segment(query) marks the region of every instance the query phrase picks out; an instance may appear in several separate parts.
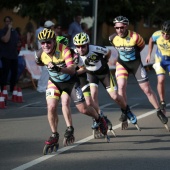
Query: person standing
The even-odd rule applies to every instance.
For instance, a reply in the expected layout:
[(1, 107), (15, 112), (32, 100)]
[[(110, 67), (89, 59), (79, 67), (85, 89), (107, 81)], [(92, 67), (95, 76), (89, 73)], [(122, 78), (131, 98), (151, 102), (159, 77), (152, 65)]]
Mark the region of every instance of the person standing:
[(81, 26), (81, 22), (82, 16), (81, 14), (76, 14), (73, 22), (69, 25), (68, 34), (69, 38), (68, 36), (69, 40), (69, 46), (70, 48), (74, 47), (73, 38), (76, 34), (82, 32), (83, 31)]
[(116, 65), (116, 76), (118, 87), (118, 91), (121, 96), (126, 100), (127, 100), (126, 93), (127, 82), (128, 76), (131, 72), (134, 75), (140, 87), (143, 91), (147, 97), (149, 101), (157, 111), (157, 115), (162, 122), (162, 123), (166, 125), (168, 121), (168, 119), (163, 113), (159, 106), (159, 104), (156, 96), (150, 85), (147, 74), (141, 60), (140, 52), (141, 52), (145, 45), (145, 43), (142, 37), (137, 33), (130, 30), (128, 30), (129, 21), (126, 17), (122, 16), (118, 16), (113, 20), (114, 26), (116, 33), (110, 36), (109, 39), (110, 43), (118, 50), (119, 54), (119, 56)]
[(44, 25), (45, 21), (44, 19), (40, 19), (39, 23), (39, 27), (37, 28), (35, 32), (36, 44), (36, 49), (40, 49), (41, 47), (41, 45), (38, 40), (38, 36), (39, 32), (43, 30), (44, 29)]
[(18, 67), (18, 49), (19, 37), (16, 30), (13, 27), (13, 21), (11, 17), (9, 16), (5, 16), (4, 21), (4, 28), (0, 30), (0, 53), (2, 64), (2, 71), (3, 73), (1, 79), (1, 90), (3, 90), (4, 86), (6, 86), (8, 83), (8, 76), (10, 71), (11, 71), (10, 82), (10, 92), (12, 93), (14, 89), (14, 87), (17, 83)]
[(34, 27), (32, 23), (33, 22), (28, 22), (25, 27), (23, 37), (24, 45), (27, 51), (28, 50), (33, 50), (34, 48), (35, 34)]

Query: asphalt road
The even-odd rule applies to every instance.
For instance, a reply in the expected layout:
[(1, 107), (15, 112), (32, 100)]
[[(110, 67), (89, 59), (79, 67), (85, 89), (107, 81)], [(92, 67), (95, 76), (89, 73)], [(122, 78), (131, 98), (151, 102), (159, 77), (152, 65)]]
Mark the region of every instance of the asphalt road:
[[(128, 98), (128, 103), (131, 107), (133, 112), (138, 116), (138, 123), (142, 130), (140, 131), (136, 130), (135, 125), (129, 124), (128, 130), (121, 130), (119, 119), (121, 112), (117, 105), (112, 101), (102, 86), (100, 86), (99, 97), (100, 106), (111, 121), (117, 136), (116, 138), (110, 133), (111, 140), (109, 144), (103, 139), (93, 139), (91, 127), (92, 119), (79, 113), (72, 103), (72, 114), (75, 131), (75, 136), (76, 140), (74, 144), (68, 147), (63, 147), (63, 138), (66, 127), (61, 110), (61, 105), (59, 108), (59, 126), (58, 128), (60, 136), (58, 152), (45, 156), (44, 157), (42, 151), (44, 146), (44, 142), (51, 134), (47, 120), (45, 94), (36, 92), (35, 90), (27, 88), (22, 91), (24, 102), (22, 103), (15, 103), (8, 101), (7, 109), (0, 109), (0, 170), (11, 170), (9, 169), (21, 170), (25, 169), (34, 170), (46, 169), (53, 170), (55, 169), (60, 170), (88, 170), (113, 170), (122, 170), (126, 169), (131, 170), (148, 170), (152, 169), (157, 170), (170, 170), (170, 132), (166, 131), (163, 125), (157, 117), (153, 108), (146, 97), (140, 89), (134, 78), (130, 75), (129, 79), (127, 92)], [(170, 108), (170, 101), (169, 97), (170, 91), (169, 87), (170, 81), (169, 77), (167, 75), (166, 84), (167, 115), (169, 118)], [(154, 91), (156, 92), (156, 77), (154, 71), (149, 71), (148, 73), (151, 85)]]

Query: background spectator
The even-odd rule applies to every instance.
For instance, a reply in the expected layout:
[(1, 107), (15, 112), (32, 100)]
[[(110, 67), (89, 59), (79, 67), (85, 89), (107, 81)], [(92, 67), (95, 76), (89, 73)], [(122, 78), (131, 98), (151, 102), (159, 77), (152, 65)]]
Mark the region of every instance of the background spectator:
[(1, 90), (3, 90), (4, 86), (8, 85), (7, 84), (9, 72), (11, 71), (10, 82), (10, 92), (13, 92), (14, 87), (17, 83), (18, 62), (18, 52), (17, 47), (19, 39), (19, 37), (17, 31), (14, 29), (12, 23), (13, 25), (12, 19), (10, 16), (6, 16), (4, 19), (4, 28), (0, 30), (0, 54), (3, 68), (2, 69), (3, 75), (2, 73), (1, 84)]
[(35, 34), (34, 27), (32, 23), (33, 22), (28, 22), (25, 27), (24, 31), (23, 38), (25, 44), (25, 48), (28, 48), (28, 50), (32, 50), (34, 47)]
[(78, 15), (75, 15), (74, 21), (69, 25), (68, 34), (69, 41), (69, 45), (70, 47), (74, 47), (73, 41), (73, 37), (78, 33), (82, 32), (83, 31), (81, 27), (81, 23), (80, 25), (82, 17), (82, 15), (81, 14), (76, 14)]
[(44, 28), (55, 30), (54, 29), (55, 24), (51, 21), (49, 20), (44, 23)]
[(45, 21), (44, 19), (40, 19), (39, 26), (36, 30), (35, 33), (36, 45), (36, 49), (40, 49), (41, 45), (38, 40), (38, 36), (39, 32), (43, 30), (44, 29), (44, 25)]
[(58, 25), (55, 25), (54, 29), (56, 36), (62, 36), (62, 28), (60, 24), (56, 24)]

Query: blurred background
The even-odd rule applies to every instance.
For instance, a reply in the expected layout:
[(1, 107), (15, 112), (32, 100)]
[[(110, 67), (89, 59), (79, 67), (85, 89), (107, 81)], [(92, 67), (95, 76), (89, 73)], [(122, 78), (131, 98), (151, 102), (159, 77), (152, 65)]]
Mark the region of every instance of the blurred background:
[(50, 20), (57, 24), (61, 24), (63, 34), (67, 35), (68, 25), (74, 20), (74, 16), (77, 12), (81, 12), (83, 17), (81, 22), (87, 23), (89, 32), (91, 39), (91, 43), (99, 45), (110, 45), (108, 39), (110, 34), (114, 33), (113, 20), (116, 16), (121, 15), (126, 16), (130, 20), (130, 24), (129, 29), (133, 30), (139, 33), (145, 39), (146, 45), (150, 37), (154, 31), (159, 30), (161, 25), (164, 20), (168, 20), (170, 19), (169, 15), (170, 11), (169, 0), (144, 0), (140, 1), (134, 0), (34, 0), (34, 2), (29, 1), (13, 0), (1, 0), (0, 7), (0, 29), (3, 28), (3, 18), (8, 15), (13, 18), (13, 24), (15, 28), (19, 27), (21, 29), (21, 33), (23, 33), (25, 27), (28, 22), (32, 22), (35, 30), (38, 28), (41, 19)]

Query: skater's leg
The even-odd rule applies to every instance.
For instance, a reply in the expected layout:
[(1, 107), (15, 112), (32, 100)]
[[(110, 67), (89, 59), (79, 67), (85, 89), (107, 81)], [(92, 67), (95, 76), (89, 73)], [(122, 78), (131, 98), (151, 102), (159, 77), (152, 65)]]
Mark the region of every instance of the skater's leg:
[(143, 91), (146, 95), (148, 99), (155, 109), (158, 109), (159, 107), (159, 103), (157, 98), (154, 92), (151, 87), (149, 82), (143, 82), (145, 83), (140, 83), (139, 85)]
[(66, 124), (67, 127), (72, 126), (72, 121), (71, 110), (70, 106), (71, 102), (71, 100), (70, 96), (66, 93), (64, 93), (66, 92), (62, 93), (61, 97), (62, 109), (63, 114)]
[(51, 130), (53, 133), (57, 132), (58, 118), (57, 110), (58, 104), (58, 100), (57, 100), (53, 98), (48, 98), (47, 101), (47, 107), (48, 111), (47, 115), (49, 123)]
[(118, 90), (118, 94), (124, 98), (125, 102), (127, 102), (126, 88), (127, 86), (127, 79), (123, 78), (119, 78), (118, 80), (117, 78)]
[(157, 82), (158, 80), (157, 85), (157, 90), (159, 95), (160, 101), (165, 101), (165, 75), (158, 75), (157, 78)]
[(93, 107), (89, 106), (87, 106), (85, 102), (81, 103), (80, 103), (76, 105), (76, 106), (79, 111), (80, 112), (91, 117), (95, 119), (98, 124), (99, 122), (99, 127), (102, 134), (107, 135), (107, 131), (108, 127), (104, 118), (99, 115)]

